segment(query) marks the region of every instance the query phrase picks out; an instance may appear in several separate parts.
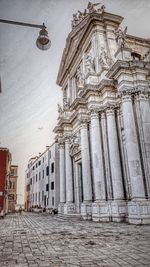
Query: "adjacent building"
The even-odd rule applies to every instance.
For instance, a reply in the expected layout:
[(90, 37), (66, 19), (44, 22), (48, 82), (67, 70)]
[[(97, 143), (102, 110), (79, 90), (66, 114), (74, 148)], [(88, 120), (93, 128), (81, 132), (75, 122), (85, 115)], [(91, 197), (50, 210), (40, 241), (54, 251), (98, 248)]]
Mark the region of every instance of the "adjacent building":
[(15, 210), (15, 209), (17, 202), (17, 187), (18, 171), (18, 166), (16, 165), (11, 165), (10, 168), (9, 184), (8, 197), (8, 211), (10, 212), (14, 212)]
[[(72, 30), (68, 36), (63, 54), (57, 79), (57, 84), (62, 87), (63, 99), (63, 106), (59, 106), (59, 118), (58, 123), (54, 130), (59, 144), (59, 166), (60, 188), (60, 199), (59, 212), (63, 214), (77, 213), (85, 219), (91, 219), (95, 221), (108, 221), (137, 223), (150, 223), (150, 40), (128, 35), (127, 28), (123, 31), (120, 27), (123, 17), (106, 12), (104, 6), (99, 7), (89, 2), (88, 8), (83, 12), (74, 15), (72, 23)], [(38, 189), (32, 189), (32, 203), (41, 204)]]
[(6, 213), (8, 212), (8, 201), (9, 183), (10, 172), (11, 158), (11, 154), (7, 148), (0, 148), (0, 211), (3, 210), (5, 214)]
[(58, 155), (59, 157), (58, 150), (58, 145), (59, 144), (55, 143), (50, 146), (48, 146), (44, 152), (40, 153), (38, 157), (32, 158), (29, 160), (28, 167), (26, 171), (26, 181), (25, 204), (25, 209), (28, 210), (32, 207), (47, 208), (45, 209), (52, 208), (57, 208), (59, 203), (59, 166)]

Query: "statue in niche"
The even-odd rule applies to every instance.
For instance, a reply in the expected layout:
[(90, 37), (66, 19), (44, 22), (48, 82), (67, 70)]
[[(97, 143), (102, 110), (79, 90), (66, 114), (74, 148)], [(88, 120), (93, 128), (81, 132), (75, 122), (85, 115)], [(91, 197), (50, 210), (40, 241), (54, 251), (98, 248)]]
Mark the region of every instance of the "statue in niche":
[(85, 67), (87, 72), (94, 72), (95, 74), (95, 61), (93, 57), (92, 57), (90, 53), (88, 53), (87, 55), (86, 53), (85, 62)]
[(97, 11), (95, 7), (101, 4), (99, 3), (93, 3), (89, 2), (87, 8), (90, 14), (91, 13), (96, 12)]
[(115, 30), (116, 40), (118, 44), (119, 48), (124, 48), (126, 43), (126, 39), (127, 29), (127, 25), (124, 30), (124, 32), (120, 27), (116, 32)]
[(84, 80), (85, 82), (84, 77), (84, 75), (81, 69), (81, 64), (77, 70), (76, 75), (76, 81), (77, 87), (83, 87), (84, 85)]
[(57, 104), (58, 108), (59, 117), (62, 117), (63, 113), (63, 110), (60, 104), (59, 103)]
[(64, 110), (68, 110), (70, 105), (69, 101), (70, 100), (66, 98), (68, 97), (64, 97), (63, 100), (63, 106)]
[(101, 52), (99, 58), (99, 62), (102, 67), (104, 67), (108, 68), (111, 63), (111, 61), (108, 56), (104, 48), (105, 47), (101, 47)]

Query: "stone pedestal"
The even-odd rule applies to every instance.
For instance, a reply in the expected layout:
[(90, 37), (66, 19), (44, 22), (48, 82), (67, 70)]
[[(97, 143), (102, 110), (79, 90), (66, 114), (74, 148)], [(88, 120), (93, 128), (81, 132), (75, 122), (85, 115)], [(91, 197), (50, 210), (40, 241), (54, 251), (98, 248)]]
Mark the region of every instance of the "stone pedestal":
[(127, 205), (125, 201), (123, 200), (115, 200), (110, 203), (111, 217), (113, 222), (126, 222), (127, 220)]
[(70, 214), (76, 213), (75, 212), (75, 204), (70, 202), (71, 203), (68, 202), (64, 204), (64, 214), (67, 214), (65, 215)]
[(96, 222), (109, 222), (110, 220), (111, 215), (110, 212), (109, 202), (103, 201), (99, 202), (96, 202), (92, 203), (92, 220)]
[(83, 202), (81, 205), (81, 217), (85, 220), (91, 220), (92, 218), (92, 202)]
[(58, 213), (60, 214), (64, 214), (64, 203), (60, 203), (58, 206)]
[(150, 201), (148, 200), (136, 200), (138, 201), (134, 201), (128, 202), (128, 222), (131, 224), (150, 224)]

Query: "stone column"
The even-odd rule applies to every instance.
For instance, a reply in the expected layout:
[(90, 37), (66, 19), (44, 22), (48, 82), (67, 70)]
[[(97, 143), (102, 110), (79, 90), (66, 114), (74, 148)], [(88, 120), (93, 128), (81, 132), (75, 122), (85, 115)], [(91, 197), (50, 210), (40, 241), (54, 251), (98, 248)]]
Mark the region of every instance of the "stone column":
[(92, 190), (91, 173), (90, 158), (89, 143), (88, 132), (87, 123), (86, 121), (82, 121), (81, 126), (81, 130), (80, 128), (81, 134), (81, 150), (82, 164), (83, 190), (84, 202), (81, 206), (81, 213), (84, 219), (87, 219), (91, 217), (91, 210), (92, 194)]
[(95, 201), (99, 201), (107, 199), (106, 198), (105, 186), (104, 175), (104, 165), (102, 151), (102, 142), (101, 138), (100, 129), (99, 117), (98, 112), (94, 111), (93, 111), (91, 113), (91, 143), (92, 159), (93, 175), (94, 185)]
[(119, 149), (117, 132), (115, 118), (115, 114), (114, 109), (109, 109), (106, 111), (107, 119), (107, 123), (108, 137), (109, 151), (110, 161), (111, 171), (113, 190), (113, 196), (114, 200), (120, 200), (124, 199), (123, 186), (122, 179), (122, 175), (121, 166)]
[(136, 128), (133, 110), (131, 95), (127, 94), (129, 95), (123, 95), (122, 98), (122, 108), (123, 120), (125, 136), (125, 141), (127, 154), (129, 170), (130, 180), (131, 181), (132, 199), (145, 198), (144, 186), (142, 172), (140, 156), (139, 149), (138, 141), (137, 137)]
[(106, 110), (107, 122), (107, 131), (108, 139), (109, 153), (110, 163), (111, 173), (113, 192), (113, 200), (110, 205), (110, 210), (111, 216), (113, 221), (119, 222), (127, 220), (126, 219), (126, 215), (127, 211), (126, 208), (126, 204), (124, 200), (123, 180), (122, 175), (121, 165), (119, 148), (117, 132), (114, 109), (110, 109)]
[(66, 189), (65, 172), (65, 154), (64, 145), (65, 144), (61, 143), (59, 145), (59, 167), (60, 183), (60, 199), (59, 212), (62, 213), (64, 212), (63, 208), (64, 206), (65, 201), (66, 203)]
[(106, 200), (106, 188), (104, 170), (103, 152), (102, 149), (102, 138), (100, 128), (100, 123), (99, 116), (98, 112), (92, 110), (91, 115), (91, 142), (92, 160), (92, 164), (94, 187), (95, 198), (95, 202), (92, 205), (92, 219), (95, 221), (109, 221), (109, 216), (108, 203)]
[(65, 143), (65, 155), (66, 171), (66, 202), (73, 202), (73, 185), (72, 168), (72, 163), (70, 153), (70, 143), (69, 138), (66, 138)]
[(135, 120), (134, 115), (132, 102), (131, 95), (129, 94), (124, 94), (122, 97), (122, 108), (123, 118), (125, 137), (125, 141), (129, 171), (130, 180), (131, 184), (131, 200), (128, 204), (128, 219), (129, 223), (139, 224), (144, 223), (150, 223), (150, 216), (149, 212), (150, 206), (150, 202), (145, 199), (145, 193), (143, 177), (141, 163), (139, 147), (139, 144), (137, 136)]
[(149, 180), (150, 174), (150, 109), (149, 98), (148, 93), (142, 92), (140, 92), (136, 94), (135, 99), (135, 103), (137, 115), (137, 120), (138, 124), (139, 134), (141, 145), (142, 154), (143, 160), (144, 170), (146, 182), (147, 195), (149, 199), (150, 197), (150, 178)]
[(103, 145), (104, 155), (105, 172), (106, 177), (107, 191), (106, 189), (107, 193), (107, 198), (108, 200), (112, 200), (112, 188), (111, 177), (110, 170), (109, 155), (108, 150), (107, 133), (107, 125), (106, 116), (105, 112), (102, 112), (101, 114), (101, 118), (102, 134)]

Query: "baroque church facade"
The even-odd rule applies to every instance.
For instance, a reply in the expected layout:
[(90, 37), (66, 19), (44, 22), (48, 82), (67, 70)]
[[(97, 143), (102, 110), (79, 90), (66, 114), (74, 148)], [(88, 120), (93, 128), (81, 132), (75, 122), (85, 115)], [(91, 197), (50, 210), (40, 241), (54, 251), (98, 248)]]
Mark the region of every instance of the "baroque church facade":
[(89, 2), (87, 9), (82, 12), (73, 15), (72, 29), (67, 38), (56, 83), (62, 88), (63, 98), (63, 106), (58, 105), (59, 116), (57, 125), (54, 130), (59, 146), (60, 201), (59, 208), (59, 213), (66, 214), (80, 214), (83, 219), (91, 219), (95, 221), (110, 221), (136, 223), (150, 223), (150, 40), (127, 35), (127, 27), (122, 31), (120, 25), (123, 17), (105, 12), (105, 6), (100, 6)]

